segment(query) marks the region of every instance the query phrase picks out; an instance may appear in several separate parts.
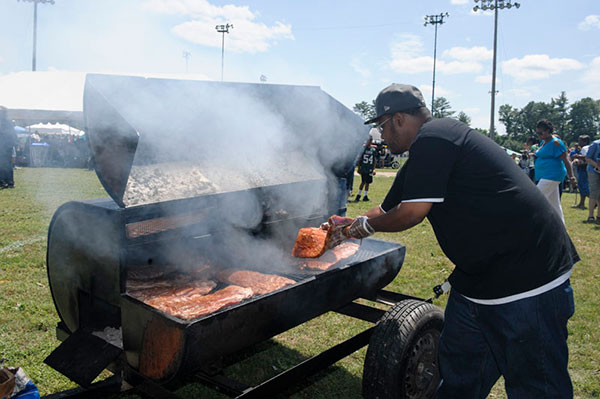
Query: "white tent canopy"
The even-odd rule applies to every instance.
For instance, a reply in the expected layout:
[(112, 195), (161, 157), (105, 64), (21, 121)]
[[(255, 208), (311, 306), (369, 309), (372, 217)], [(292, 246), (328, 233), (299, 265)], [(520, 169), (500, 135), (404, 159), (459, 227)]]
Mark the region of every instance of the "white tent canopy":
[(39, 134), (56, 135), (71, 135), (80, 136), (84, 134), (84, 132), (78, 129), (72, 127), (68, 125), (56, 123), (53, 124), (49, 123), (40, 123), (32, 125), (26, 127), (27, 130), (32, 133), (38, 132)]
[[(72, 111), (81, 112), (83, 107), (83, 91), (85, 82), (86, 72), (60, 71), (25, 71), (10, 73), (4, 75), (0, 74), (0, 105), (10, 109), (39, 110)], [(193, 80), (209, 80), (206, 76), (198, 74), (125, 73), (127, 75), (133, 75), (145, 77), (152, 77)]]

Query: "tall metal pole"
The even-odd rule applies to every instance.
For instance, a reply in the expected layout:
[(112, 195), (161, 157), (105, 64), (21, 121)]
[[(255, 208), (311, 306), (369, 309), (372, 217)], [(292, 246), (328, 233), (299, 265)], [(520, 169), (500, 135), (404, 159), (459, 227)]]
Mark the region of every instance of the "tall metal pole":
[(36, 71), (36, 52), (37, 32), (37, 2), (34, 2), (34, 14), (33, 35), (33, 46), (32, 67), (32, 71)]
[(492, 80), (491, 96), (490, 129), (489, 135), (492, 140), (494, 140), (496, 135), (495, 128), (495, 107), (496, 85), (496, 75), (497, 53), (497, 40), (498, 18), (498, 10), (506, 8), (511, 9), (514, 5), (515, 9), (520, 7), (520, 3), (511, 3), (511, 0), (473, 0), (477, 3), (481, 1), (481, 6), (477, 5), (474, 6), (473, 11), (484, 10), (482, 11), (490, 10), (494, 10), (494, 32), (493, 55)]
[(442, 13), (438, 15), (429, 15), (425, 16), (425, 22), (424, 26), (431, 24), (435, 25), (434, 46), (434, 56), (433, 69), (432, 92), (432, 96), (431, 109), (432, 115), (435, 110), (434, 106), (435, 92), (435, 81), (436, 65), (437, 43), (437, 34), (438, 24), (444, 24), (444, 17), (449, 17), (449, 13)]
[(432, 89), (432, 98), (431, 102), (432, 106), (432, 113), (434, 112), (434, 108), (435, 90), (435, 83), (436, 63), (437, 42), (437, 36), (438, 24), (435, 24), (434, 45), (434, 59), (433, 68)]
[(189, 71), (188, 65), (189, 63), (189, 58), (191, 57), (191, 53), (187, 51), (183, 51), (183, 58), (185, 58), (186, 62), (186, 73), (190, 72)]
[(491, 106), (490, 129), (490, 137), (493, 141), (496, 135), (495, 128), (495, 107), (496, 85), (496, 76), (497, 54), (497, 36), (498, 14), (498, 0), (495, 0), (494, 17), (494, 32), (493, 55), (492, 82), (491, 95)]
[(19, 1), (30, 2), (34, 2), (33, 23), (33, 44), (32, 67), (32, 71), (36, 71), (36, 58), (37, 36), (37, 7), (38, 3), (49, 4), (54, 4), (54, 0), (17, 0)]
[(228, 23), (225, 25), (218, 25), (214, 28), (220, 33), (222, 33), (222, 58), (221, 77), (221, 81), (223, 81), (224, 61), (224, 35), (225, 33), (229, 33), (229, 28), (233, 29), (233, 25)]

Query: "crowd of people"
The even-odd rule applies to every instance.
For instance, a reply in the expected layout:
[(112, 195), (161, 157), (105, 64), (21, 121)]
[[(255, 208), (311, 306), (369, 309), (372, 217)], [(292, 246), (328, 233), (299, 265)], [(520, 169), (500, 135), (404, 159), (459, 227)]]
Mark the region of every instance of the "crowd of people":
[[(538, 187), (553, 206), (564, 221), (564, 217), (560, 201), (563, 191), (570, 191), (579, 195), (579, 202), (572, 207), (584, 210), (588, 209), (588, 216), (584, 223), (600, 223), (600, 212), (598, 208), (600, 195), (600, 185), (598, 181), (599, 172), (597, 168), (599, 139), (592, 143), (589, 135), (581, 135), (575, 145), (568, 149), (564, 143), (554, 131), (554, 127), (550, 121), (544, 119), (539, 121), (536, 127), (537, 137), (529, 137), (524, 145), (525, 149), (520, 156), (512, 155), (513, 159)], [(589, 208), (584, 204), (589, 197)], [(592, 153), (588, 151), (593, 148)]]

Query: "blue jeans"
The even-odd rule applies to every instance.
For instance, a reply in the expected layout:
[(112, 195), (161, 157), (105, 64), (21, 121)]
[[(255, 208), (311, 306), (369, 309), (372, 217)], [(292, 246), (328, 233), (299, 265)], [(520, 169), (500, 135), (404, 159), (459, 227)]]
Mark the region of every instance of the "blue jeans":
[(574, 303), (572, 289), (568, 280), (558, 287), (539, 295), (500, 305), (481, 305), (468, 300), (452, 289), (445, 313), (445, 320), (440, 343), (439, 360), (442, 383), (437, 394), (437, 399), (454, 399), (485, 398), (500, 376), (504, 376), (507, 395), (509, 399), (554, 398), (573, 398), (572, 385), (568, 371), (567, 322), (574, 312)]

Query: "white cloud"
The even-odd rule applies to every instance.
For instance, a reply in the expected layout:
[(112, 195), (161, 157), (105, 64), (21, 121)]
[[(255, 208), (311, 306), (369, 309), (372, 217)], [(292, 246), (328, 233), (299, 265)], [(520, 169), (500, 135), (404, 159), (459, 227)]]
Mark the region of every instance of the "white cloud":
[[(396, 72), (412, 74), (425, 72), (429, 72), (433, 70), (433, 57), (422, 55), (424, 46), (420, 38), (414, 35), (406, 34), (400, 36), (398, 40), (391, 45), (391, 52), (392, 58), (389, 63), (389, 67)], [(477, 73), (482, 70), (482, 65), (476, 61), (485, 55), (485, 48), (481, 47), (475, 47), (471, 49), (463, 48), (455, 48), (443, 53), (442, 56), (457, 59), (449, 62), (438, 58), (436, 61), (436, 70), (446, 74)]]
[(596, 15), (592, 14), (585, 17), (583, 21), (578, 24), (578, 28), (585, 31), (593, 29), (600, 29), (600, 15)]
[(553, 75), (559, 74), (564, 71), (569, 70), (576, 70), (584, 67), (579, 61), (568, 58), (551, 58), (547, 55), (528, 55), (521, 58), (514, 58), (502, 63), (503, 72), (521, 81), (541, 79), (546, 79)]
[(588, 70), (584, 75), (583, 77), (583, 81), (589, 84), (600, 84), (600, 57), (595, 57), (592, 61)]
[(362, 66), (360, 62), (360, 58), (356, 57), (354, 57), (351, 61), (350, 65), (353, 69), (356, 72), (364, 78), (368, 78), (371, 77), (371, 71), (367, 68)]
[(443, 52), (443, 56), (455, 59), (461, 61), (482, 61), (489, 60), (493, 58), (493, 51), (481, 46), (470, 47), (472, 48), (460, 47), (454, 47)]
[(180, 15), (191, 19), (177, 25), (171, 30), (178, 36), (193, 43), (214, 47), (221, 47), (221, 36), (215, 30), (216, 24), (231, 23), (233, 27), (226, 36), (225, 41), (225, 46), (229, 51), (254, 53), (267, 51), (271, 45), (276, 44), (278, 40), (287, 39), (294, 39), (290, 25), (278, 22), (271, 26), (262, 23), (256, 22), (257, 14), (253, 12), (246, 6), (225, 5), (221, 7), (213, 5), (205, 0), (150, 0), (143, 5), (148, 10), (158, 13)]
[(507, 95), (514, 96), (512, 97), (527, 98), (531, 98), (533, 94), (532, 92), (526, 89), (512, 89), (508, 90)]
[(476, 62), (450, 61), (452, 62), (439, 61), (437, 64), (437, 70), (438, 70), (447, 74), (475, 73), (479, 73), (483, 69), (482, 65)]
[[(451, 97), (453, 93), (450, 91), (441, 86), (437, 85), (436, 84), (435, 91), (435, 97), (447, 97), (445, 98)], [(419, 88), (421, 90), (423, 95), (426, 100), (427, 103), (429, 103), (431, 98), (432, 90), (433, 85), (420, 85)]]
[[(491, 84), (492, 80), (492, 76), (490, 75), (480, 75), (475, 78), (475, 82), (487, 84)], [(498, 82), (499, 80), (497, 77), (496, 81)]]
[(451, 4), (458, 5), (464, 4), (468, 4), (470, 0), (451, 0)]

